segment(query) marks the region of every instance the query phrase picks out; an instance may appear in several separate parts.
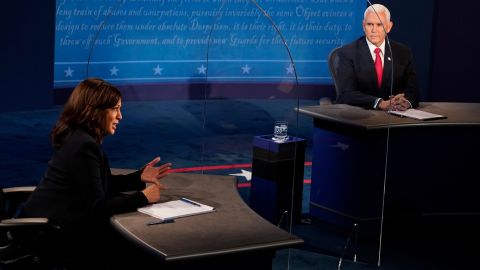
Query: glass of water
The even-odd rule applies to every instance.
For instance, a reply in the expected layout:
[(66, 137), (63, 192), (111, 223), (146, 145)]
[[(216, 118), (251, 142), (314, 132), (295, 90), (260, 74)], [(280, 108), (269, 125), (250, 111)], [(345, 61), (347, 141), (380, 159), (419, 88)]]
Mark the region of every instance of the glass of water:
[(281, 120), (277, 120), (279, 121), (275, 121), (274, 126), (274, 135), (272, 139), (276, 142), (283, 142), (289, 139), (288, 138), (287, 132), (288, 130), (288, 125), (287, 121)]

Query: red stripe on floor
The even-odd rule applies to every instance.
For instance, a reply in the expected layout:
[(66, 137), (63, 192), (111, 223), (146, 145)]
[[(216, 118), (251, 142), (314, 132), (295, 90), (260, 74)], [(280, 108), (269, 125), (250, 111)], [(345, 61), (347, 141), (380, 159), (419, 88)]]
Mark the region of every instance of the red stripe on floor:
[[(253, 164), (231, 164), (229, 165), (225, 165), (203, 166), (194, 167), (182, 168), (175, 168), (170, 170), (170, 172), (184, 172), (201, 171), (216, 170), (220, 170), (238, 168), (251, 168)], [(246, 182), (248, 183), (240, 183), (236, 186), (239, 188), (244, 188), (251, 187), (251, 182)], [(311, 184), (311, 180), (309, 179), (305, 179), (303, 184)], [(307, 166), (311, 166), (313, 162), (305, 162), (304, 165)]]
[[(249, 182), (245, 183), (241, 183), (237, 184), (237, 188), (247, 188), (251, 187), (251, 183)], [(304, 184), (311, 184), (311, 180), (309, 179), (305, 179), (304, 182)]]
[(207, 166), (203, 166), (195, 167), (171, 169), (170, 172), (187, 172), (194, 171), (213, 170), (231, 169), (234, 168), (248, 168), (252, 166), (251, 164), (232, 164), (230, 165), (223, 165)]
[(237, 186), (237, 188), (244, 188), (251, 187), (251, 183), (249, 182), (247, 183), (239, 183)]
[[(194, 167), (182, 168), (174, 168), (169, 171), (171, 172), (188, 172), (195, 171), (214, 170), (230, 169), (235, 168), (251, 168), (253, 164), (231, 164), (229, 165), (223, 165), (203, 166)], [(313, 162), (305, 162), (304, 165), (307, 166), (311, 166)]]

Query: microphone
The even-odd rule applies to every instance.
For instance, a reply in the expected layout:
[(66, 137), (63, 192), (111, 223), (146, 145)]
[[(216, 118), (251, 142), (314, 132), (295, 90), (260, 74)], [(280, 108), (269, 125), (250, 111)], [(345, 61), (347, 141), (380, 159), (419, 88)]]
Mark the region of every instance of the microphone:
[[(385, 26), (378, 13), (375, 9), (374, 5), (368, 0), (367, 1), (368, 5), (369, 3), (369, 8), (371, 8), (381, 23), (383, 31), (384, 31), (385, 35), (386, 44), (390, 54), (390, 58), (389, 61), (391, 65), (391, 71), (390, 90), (389, 97), (390, 99), (390, 110), (391, 108), (391, 98), (393, 95), (393, 79), (394, 71), (393, 62), (394, 60), (392, 51), (388, 35), (388, 33)], [(385, 63), (385, 58), (384, 61)]]
[[(385, 206), (386, 186), (386, 182), (387, 178), (386, 178), (388, 167), (389, 145), (390, 133), (390, 129), (388, 126), (387, 131), (386, 142), (385, 161), (383, 187), (382, 202), (380, 226), (379, 239), (379, 244), (377, 262), (377, 267), (380, 267), (381, 263), (382, 244), (383, 236), (383, 230), (384, 214)], [(390, 111), (392, 107), (392, 101), (391, 97), (393, 96), (393, 78), (394, 73), (393, 64), (393, 55), (387, 31), (383, 22), (375, 9), (374, 5), (368, 0), (367, 1), (370, 7), (373, 11), (381, 23), (383, 30), (384, 30), (386, 43), (391, 56), (390, 63), (391, 61), (391, 76), (390, 89), (389, 100), (390, 104), (389, 109)]]

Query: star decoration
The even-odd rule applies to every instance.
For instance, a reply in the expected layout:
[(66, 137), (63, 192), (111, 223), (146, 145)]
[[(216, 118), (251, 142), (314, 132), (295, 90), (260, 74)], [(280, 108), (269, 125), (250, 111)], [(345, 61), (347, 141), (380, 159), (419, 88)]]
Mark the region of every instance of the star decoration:
[(293, 64), (290, 64), (286, 69), (287, 75), (289, 74), (293, 75), (294, 73), (294, 69)]
[(154, 73), (154, 75), (162, 75), (163, 68), (159, 68), (161, 67), (157, 64), (157, 65), (154, 69), (153, 67)]
[(73, 75), (74, 70), (69, 66), (68, 69), (64, 70), (65, 74), (65, 77), (72, 77)]
[(197, 67), (198, 73), (199, 74), (206, 74), (206, 71), (207, 69), (203, 64), (199, 67)]
[(338, 142), (336, 143), (338, 144), (333, 145), (329, 145), (329, 147), (336, 148), (340, 148), (342, 150), (347, 150), (349, 147), (349, 145), (344, 143)]
[(251, 67), (248, 66), (248, 64), (245, 64), (242, 68), (241, 66), (242, 72), (242, 74), (250, 74)]
[(241, 173), (233, 174), (228, 174), (234, 176), (238, 176), (245, 177), (247, 181), (250, 181), (252, 177), (252, 173), (249, 171), (241, 169)]
[(110, 70), (110, 76), (117, 76), (118, 74), (119, 69), (115, 66), (113, 66)]

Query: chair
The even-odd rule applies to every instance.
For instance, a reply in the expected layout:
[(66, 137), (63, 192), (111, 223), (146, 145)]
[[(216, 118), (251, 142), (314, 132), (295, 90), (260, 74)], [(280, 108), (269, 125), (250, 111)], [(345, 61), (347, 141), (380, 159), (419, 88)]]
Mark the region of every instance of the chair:
[(59, 227), (51, 224), (47, 218), (15, 218), (22, 204), (33, 191), (35, 187), (30, 186), (28, 187), (17, 187), (0, 189), (0, 269), (49, 269), (51, 255), (46, 255), (41, 246), (36, 248), (31, 245), (28, 245), (26, 239), (32, 235), (38, 235), (42, 233), (48, 234), (48, 233), (59, 229)]
[(338, 52), (340, 48), (341, 47), (336, 47), (338, 48), (335, 48), (329, 53), (328, 58), (328, 64), (329, 68), (335, 88), (337, 97), (338, 97), (339, 93), (338, 84), (338, 78), (337, 73), (338, 75), (338, 67), (339, 63)]

